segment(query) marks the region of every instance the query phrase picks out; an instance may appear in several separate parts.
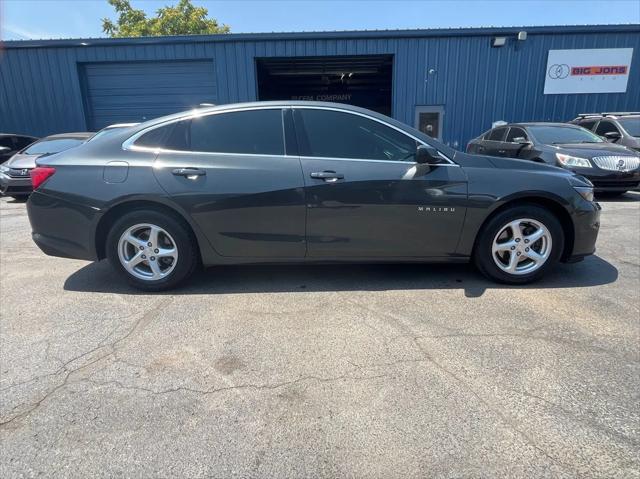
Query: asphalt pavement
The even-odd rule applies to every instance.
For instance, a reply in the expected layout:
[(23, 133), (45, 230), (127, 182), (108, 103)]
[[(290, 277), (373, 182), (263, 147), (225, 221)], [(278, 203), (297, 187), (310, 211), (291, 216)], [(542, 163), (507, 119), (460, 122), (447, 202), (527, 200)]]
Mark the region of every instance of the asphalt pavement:
[(597, 254), (578, 264), (563, 265), (541, 282), (521, 288), (492, 284), (468, 265), (238, 266), (212, 268), (194, 278), (185, 288), (161, 294), (145, 294), (127, 287), (106, 262), (94, 263), (47, 257), (32, 242), (24, 203), (0, 199), (0, 477), (382, 477), (640, 477), (640, 194), (631, 193), (618, 200), (603, 202), (602, 226)]

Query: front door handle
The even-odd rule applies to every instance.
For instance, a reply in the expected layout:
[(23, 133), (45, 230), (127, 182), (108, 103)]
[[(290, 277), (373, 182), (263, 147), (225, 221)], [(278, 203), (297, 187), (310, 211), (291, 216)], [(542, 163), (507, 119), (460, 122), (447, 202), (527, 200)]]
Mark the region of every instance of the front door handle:
[(203, 176), (206, 175), (206, 171), (204, 169), (189, 167), (183, 168), (177, 168), (172, 171), (172, 174), (176, 176), (181, 176), (186, 177), (189, 179), (194, 179), (199, 176)]
[(344, 175), (330, 170), (326, 170), (321, 172), (313, 172), (310, 174), (311, 178), (318, 179), (322, 179), (326, 182), (335, 182), (340, 179), (344, 179)]

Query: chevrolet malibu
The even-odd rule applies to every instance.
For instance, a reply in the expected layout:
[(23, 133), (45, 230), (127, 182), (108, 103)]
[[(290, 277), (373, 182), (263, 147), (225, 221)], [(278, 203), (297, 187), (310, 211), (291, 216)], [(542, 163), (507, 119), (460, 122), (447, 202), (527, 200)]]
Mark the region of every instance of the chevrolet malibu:
[(522, 284), (536, 280), (560, 262), (575, 262), (594, 252), (599, 225), (600, 206), (593, 201), (592, 183), (575, 173), (547, 165), (510, 159), (469, 155), (456, 151), (395, 120), (367, 110), (340, 104), (308, 102), (266, 102), (207, 107), (160, 118), (90, 141), (76, 149), (42, 159), (31, 173), (34, 189), (27, 205), (35, 242), (46, 254), (94, 261), (105, 258), (138, 289), (159, 290), (178, 286), (200, 266), (246, 263), (325, 262), (474, 262), (483, 274), (501, 283)]

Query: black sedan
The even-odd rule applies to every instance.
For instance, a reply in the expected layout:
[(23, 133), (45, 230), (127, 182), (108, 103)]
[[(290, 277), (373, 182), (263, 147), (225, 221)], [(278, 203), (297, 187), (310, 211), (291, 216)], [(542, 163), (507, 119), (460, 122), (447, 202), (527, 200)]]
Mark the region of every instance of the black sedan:
[(26, 135), (0, 133), (0, 164), (6, 161), (19, 151), (38, 140), (38, 138)]
[(456, 151), (395, 120), (370, 111), (341, 104), (306, 102), (265, 102), (203, 108), (153, 120), (41, 160), (31, 174), (35, 190), (27, 204), (34, 240), (46, 254), (90, 260), (106, 259), (135, 286), (151, 291), (173, 287), (188, 277), (198, 266), (238, 263), (327, 262), (464, 262), (472, 260), (486, 276), (504, 283), (521, 284), (536, 280), (559, 262), (577, 261), (594, 252), (600, 213), (589, 181), (568, 171), (531, 162), (468, 155)]
[(499, 126), (488, 131), (468, 144), (467, 153), (498, 156), (546, 163), (568, 169), (589, 179), (594, 185), (596, 193), (619, 195), (631, 190), (637, 190), (640, 184), (640, 158), (636, 152), (626, 147), (612, 144), (580, 126), (561, 123), (517, 123)]
[(92, 133), (68, 133), (66, 134), (52, 135), (41, 139), (30, 145), (17, 153), (8, 161), (4, 164), (0, 166), (0, 194), (4, 196), (10, 196), (17, 198), (28, 196), (32, 192), (32, 187), (29, 173), (36, 165), (36, 159), (45, 156), (54, 154), (82, 144), (94, 134)]

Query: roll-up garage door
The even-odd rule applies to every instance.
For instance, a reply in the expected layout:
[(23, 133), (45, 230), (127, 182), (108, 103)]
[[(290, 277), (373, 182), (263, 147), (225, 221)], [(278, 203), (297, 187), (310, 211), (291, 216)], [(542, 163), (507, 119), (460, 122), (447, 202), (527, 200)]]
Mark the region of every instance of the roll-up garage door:
[(114, 123), (131, 122), (139, 122), (192, 108), (202, 103), (216, 103), (217, 93), (213, 60), (197, 61), (149, 61), (88, 63), (83, 65), (83, 77), (87, 126), (90, 130), (94, 131)]

